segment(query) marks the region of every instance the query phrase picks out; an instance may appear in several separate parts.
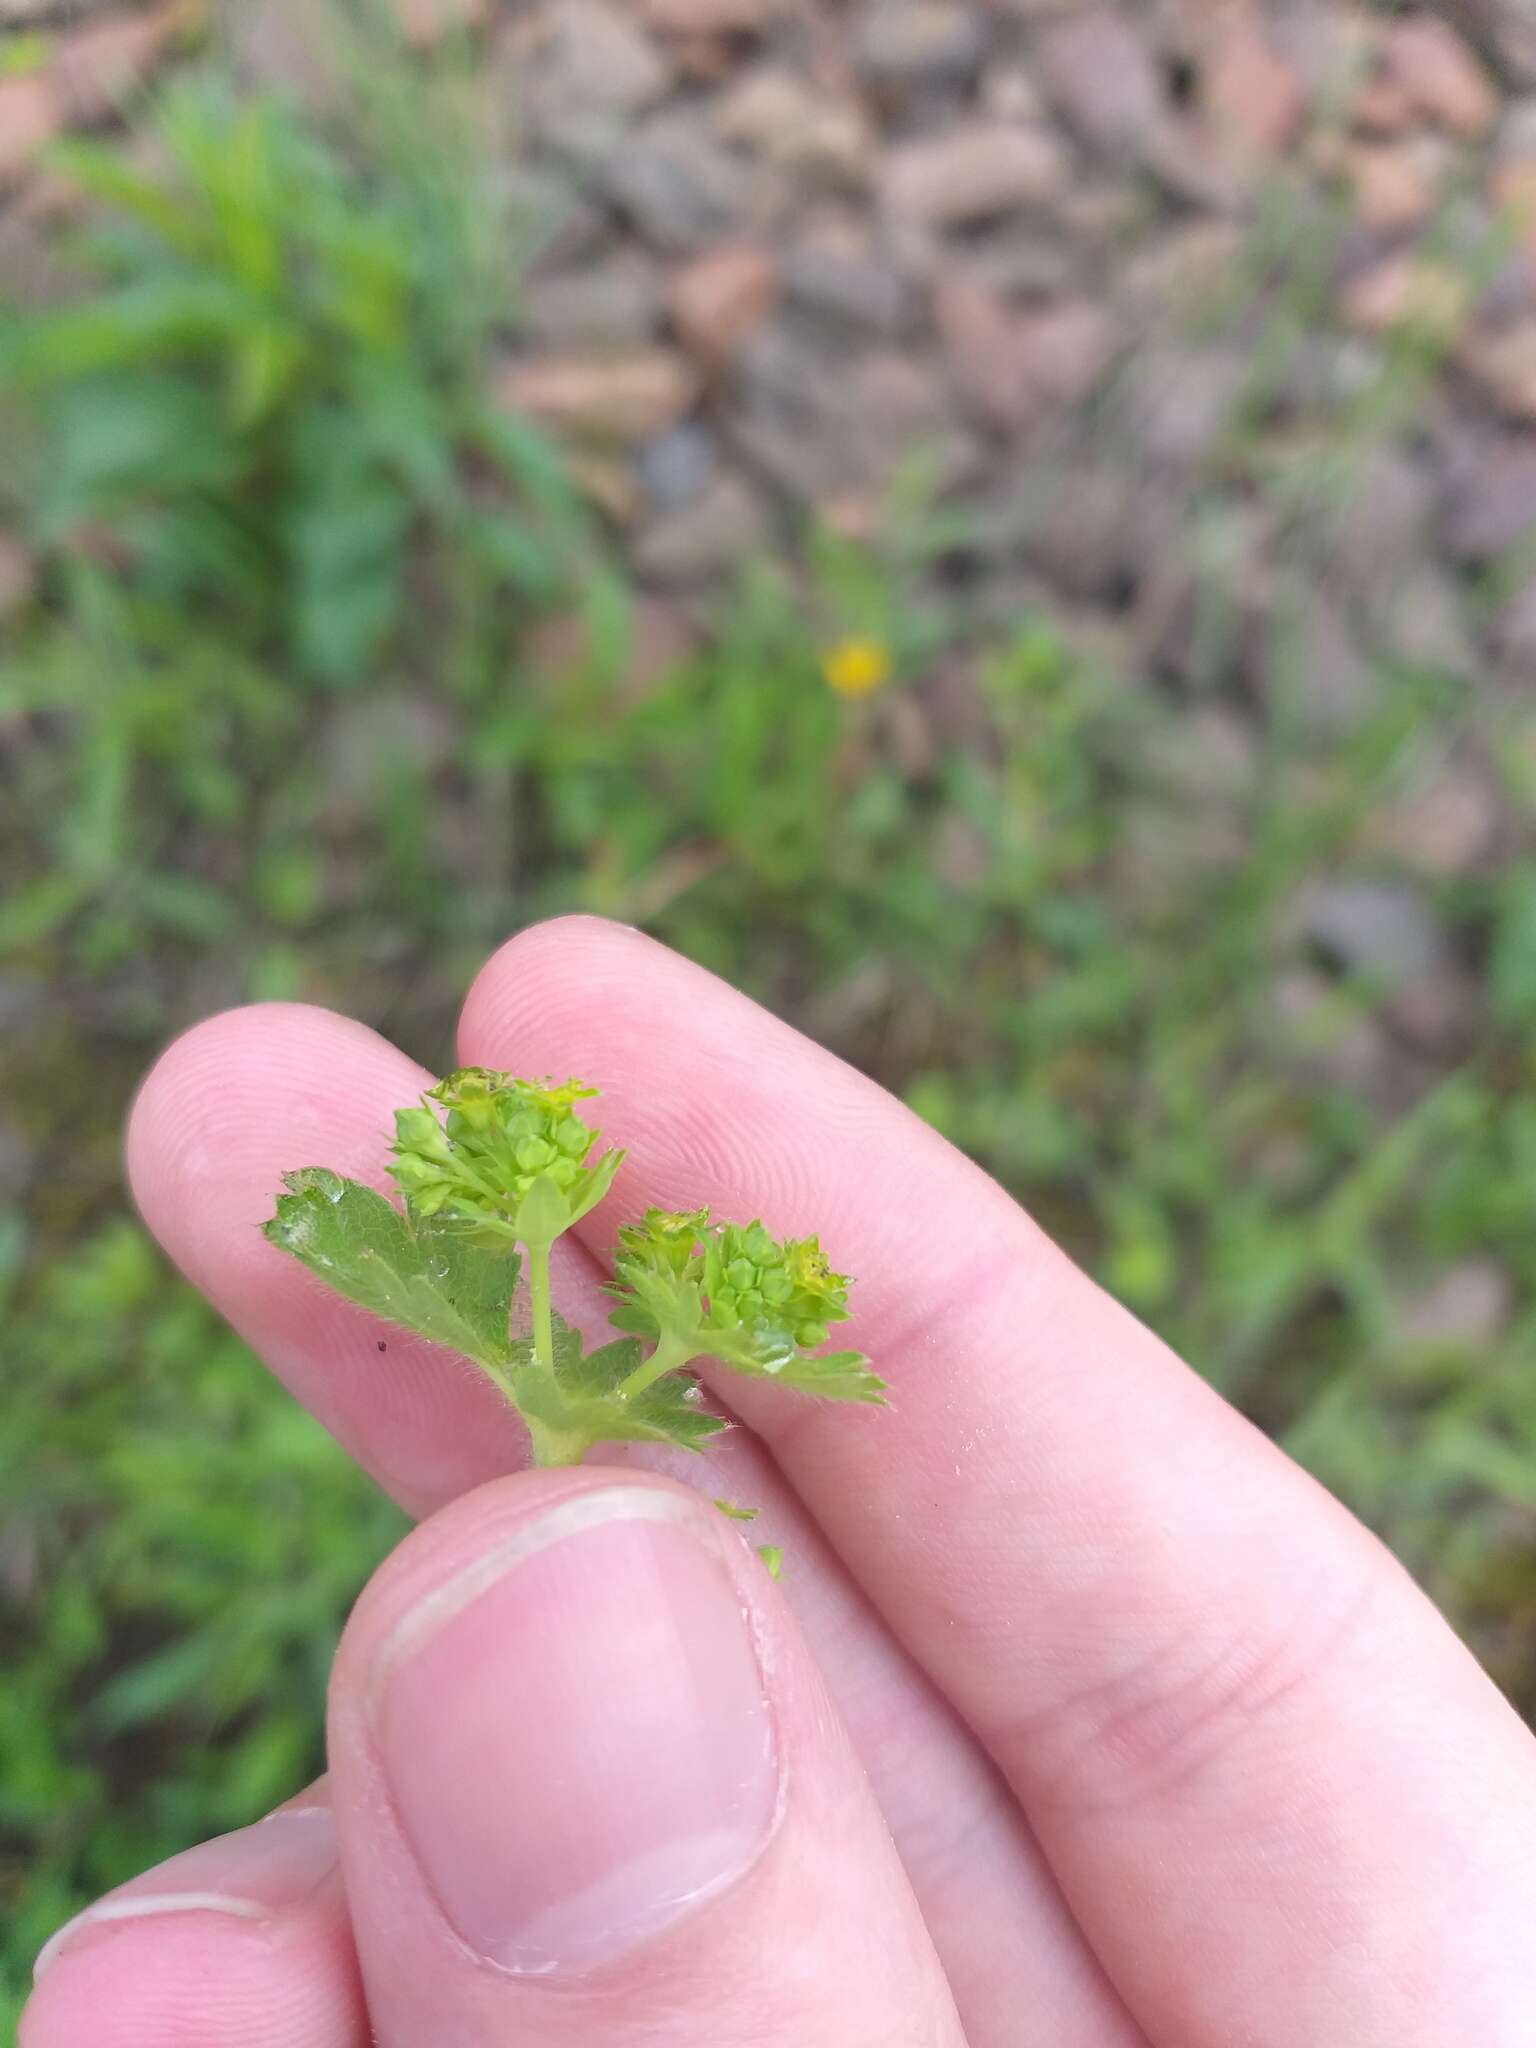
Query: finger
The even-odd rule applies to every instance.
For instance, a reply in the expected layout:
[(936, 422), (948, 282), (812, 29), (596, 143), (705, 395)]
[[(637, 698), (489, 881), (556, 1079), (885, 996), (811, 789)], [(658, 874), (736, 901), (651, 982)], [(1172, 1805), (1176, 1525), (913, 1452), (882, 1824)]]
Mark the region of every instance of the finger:
[(418, 1514), (521, 1461), (526, 1441), (504, 1402), (484, 1378), (421, 1339), (377, 1322), (319, 1285), (261, 1236), (286, 1170), (320, 1164), (388, 1192), (388, 1148), (394, 1113), (433, 1078), (378, 1035), (349, 1019), (304, 1005), (274, 1004), (235, 1010), (208, 1020), (173, 1043), (147, 1076), (130, 1115), (126, 1147), (129, 1182), (142, 1215), (170, 1256), (300, 1400), (400, 1503)]
[[(784, 1230), (819, 1229), (836, 1263), (859, 1275), (853, 1329), (895, 1387), (889, 1413), (810, 1407), (746, 1382), (731, 1391), (892, 1624), (991, 1748), (1021, 1796), (1085, 1926), (1150, 2033), (1188, 2048), (1220, 2043), (1408, 2044), (1498, 2035), (1531, 1996), (1525, 1939), (1535, 1898), (1531, 1746), (1520, 1725), (1407, 1579), (1366, 1533), (1058, 1252), (997, 1187), (879, 1090), (712, 978), (631, 931), (576, 919), (533, 930), (503, 948), (471, 990), (461, 1029), (463, 1058), (530, 1071), (578, 1071), (602, 1089), (608, 1135), (631, 1148), (621, 1205), (701, 1203)], [(611, 1237), (616, 1203), (588, 1221), (594, 1242)]]
[[(259, 1235), (285, 1169), (323, 1163), (384, 1190), (392, 1113), (431, 1079), (384, 1040), (352, 1021), (303, 1005), (266, 1005), (218, 1016), (188, 1033), (162, 1056), (141, 1090), (130, 1124), (127, 1160), (140, 1211), (170, 1255), (293, 1391), (407, 1509), (424, 1514), (524, 1460), (524, 1436), (478, 1375), (335, 1296)], [(975, 2048), (1017, 2040), (1015, 2015), (1024, 2010), (1054, 2048), (1132, 2048), (1140, 2038), (1073, 1925), (1031, 1836), (969, 1732), (870, 1611), (773, 1467), (744, 1431), (728, 1434), (707, 1457), (669, 1462), (669, 1469), (704, 1491), (764, 1508), (763, 1536), (782, 1545), (791, 1561), (794, 1599), (871, 1777), (945, 1961)], [(607, 1320), (596, 1269), (568, 1239), (556, 1248), (555, 1293), (575, 1326), (595, 1334)]]
[[(714, 1471), (706, 1491), (763, 1508), (750, 1534), (779, 1546), (786, 1559), (784, 1583), (796, 1620), (825, 1676), (872, 1785), (951, 1988), (968, 2048), (1145, 2048), (1145, 2039), (1083, 1938), (1025, 1820), (956, 1712), (890, 1635), (756, 1438), (737, 1430), (710, 1447)], [(613, 1459), (697, 1484), (696, 1460), (684, 1454), (614, 1446)]]
[(960, 2048), (960, 2030), (941, 1970), (860, 1767), (774, 1585), (739, 1536), (706, 1502), (662, 1480), (598, 1471), (527, 1474), (469, 1495), (407, 1540), (365, 1593), (342, 1641), (330, 1699), (332, 1782), (357, 1943), (379, 2046), (572, 2048), (665, 2039), (671, 2048), (784, 2040), (815, 2048), (861, 2043)]
[(268, 2048), (361, 2048), (370, 2039), (341, 1881), (335, 1828), (322, 1791), (314, 1791), (256, 1825), (198, 1845), (111, 1892), (57, 1932), (38, 1957), (35, 1990), (21, 2021), (20, 2048)]

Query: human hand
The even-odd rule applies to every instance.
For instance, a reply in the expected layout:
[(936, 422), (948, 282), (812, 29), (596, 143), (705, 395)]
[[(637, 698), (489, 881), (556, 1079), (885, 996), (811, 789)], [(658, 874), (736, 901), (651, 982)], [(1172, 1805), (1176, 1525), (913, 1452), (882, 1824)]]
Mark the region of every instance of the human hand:
[[(1536, 2023), (1536, 1743), (1407, 1576), (1358, 1524), (1068, 1262), (994, 1184), (875, 1087), (703, 973), (632, 932), (580, 919), (528, 931), (496, 954), (468, 995), (459, 1057), (527, 1073), (579, 1071), (603, 1089), (605, 1131), (631, 1152), (615, 1196), (577, 1234), (601, 1253), (623, 1211), (708, 1203), (783, 1231), (814, 1229), (856, 1279), (850, 1332), (892, 1385), (889, 1411), (804, 1406), (734, 1378), (724, 1392), (743, 1424), (710, 1453), (520, 1475), (517, 1427), (490, 1389), (418, 1341), (375, 1327), (260, 1238), (281, 1170), (310, 1157), (383, 1186), (390, 1112), (424, 1084), (414, 1065), (360, 1025), (291, 1005), (215, 1017), (173, 1046), (147, 1081), (129, 1132), (130, 1174), (145, 1215), (173, 1257), (338, 1438), (425, 1524), (381, 1567), (346, 1629), (331, 1687), (329, 1780), (288, 1814), (190, 1852), (114, 1893), (56, 1942), (22, 2026), (23, 2048), (599, 2048), (786, 2043), (815, 2048), (1530, 2048)], [(719, 1514), (675, 1481), (765, 1506), (755, 1528), (787, 1553), (781, 1591)], [(598, 1260), (571, 1242), (555, 1280), (563, 1312), (591, 1336), (603, 1329)]]

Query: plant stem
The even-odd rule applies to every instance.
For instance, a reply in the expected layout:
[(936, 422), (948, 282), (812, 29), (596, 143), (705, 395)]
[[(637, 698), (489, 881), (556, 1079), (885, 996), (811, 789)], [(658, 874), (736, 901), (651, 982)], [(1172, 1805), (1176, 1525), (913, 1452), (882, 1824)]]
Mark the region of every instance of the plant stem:
[(526, 1244), (528, 1279), (532, 1312), (534, 1354), (536, 1362), (553, 1378), (555, 1368), (550, 1277), (550, 1247), (547, 1243), (542, 1245)]
[(621, 1399), (634, 1399), (667, 1373), (684, 1365), (696, 1354), (696, 1347), (673, 1332), (662, 1332), (654, 1351), (620, 1385), (617, 1391)]

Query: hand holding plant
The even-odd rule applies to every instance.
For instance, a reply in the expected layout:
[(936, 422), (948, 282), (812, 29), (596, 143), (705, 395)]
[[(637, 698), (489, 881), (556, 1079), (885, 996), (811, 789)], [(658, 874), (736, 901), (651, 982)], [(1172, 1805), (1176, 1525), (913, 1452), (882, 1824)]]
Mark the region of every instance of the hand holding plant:
[[(666, 1441), (695, 1451), (727, 1425), (702, 1407), (697, 1384), (684, 1370), (699, 1357), (832, 1399), (879, 1402), (883, 1385), (858, 1351), (821, 1352), (830, 1324), (847, 1319), (847, 1278), (832, 1271), (815, 1238), (776, 1242), (762, 1225), (713, 1224), (706, 1209), (682, 1215), (654, 1208), (620, 1232), (611, 1321), (628, 1335), (589, 1353), (551, 1304), (551, 1248), (607, 1195), (625, 1155), (613, 1148), (592, 1157), (600, 1138), (578, 1112), (598, 1091), (575, 1081), (541, 1084), (475, 1066), (450, 1075), (417, 1105), (397, 1110), (392, 1174), (404, 1198), (404, 1215), (371, 1189), (319, 1167), (289, 1172), (266, 1235), (348, 1299), (471, 1360), (493, 1381), (525, 1420), (536, 1465), (570, 1465), (603, 1441)], [(517, 1287), (525, 1261), (526, 1300)]]
[[(469, 1059), (603, 1072), (632, 1151), (617, 1167), (587, 1124), (589, 1096), (469, 1070), (406, 1112), (395, 1162), (407, 1209), (329, 1173), (298, 1174), (272, 1231), (349, 1298), (333, 1304), (251, 1235), (281, 1168), (304, 1151), (368, 1167), (389, 1112), (421, 1085), (406, 1057), (345, 1019), (290, 1005), (215, 1018), (168, 1054), (141, 1094), (128, 1150), (140, 1203), (165, 1244), (334, 1431), (427, 1520), (380, 1568), (349, 1620), (330, 1682), (328, 1780), (276, 1815), (135, 1879), (63, 1934), (23, 2024), (23, 2048), (131, 2048), (187, 2035), (225, 2048), (503, 2048), (758, 2048), (1215, 2048), (1516, 2047), (1536, 2012), (1536, 1746), (1418, 1589), (1360, 1526), (1058, 1250), (1004, 1192), (881, 1091), (709, 976), (634, 933), (583, 921), (524, 933), (486, 967), (466, 1005), (460, 1040)], [(718, 1360), (743, 1426), (703, 1444), (710, 1493), (749, 1490), (798, 1563), (786, 1600), (715, 1508), (631, 1454), (623, 1467), (519, 1471), (496, 1406), (431, 1348), (448, 1345), (505, 1386), (549, 1456), (646, 1414), (668, 1444), (712, 1421), (689, 1394), (688, 1361)], [(869, 1396), (868, 1366), (823, 1349), (844, 1297), (813, 1243), (732, 1221), (761, 1211), (822, 1219), (860, 1271), (859, 1324), (903, 1391), (887, 1413), (786, 1398), (773, 1381)], [(583, 1207), (562, 1261), (573, 1321), (608, 1301), (623, 1331), (607, 1366), (538, 1307), (534, 1252)], [(588, 1201), (615, 1171), (632, 1207), (615, 1255)], [(382, 1359), (356, 1303), (415, 1332)], [(711, 1211), (672, 1209), (682, 1178)]]

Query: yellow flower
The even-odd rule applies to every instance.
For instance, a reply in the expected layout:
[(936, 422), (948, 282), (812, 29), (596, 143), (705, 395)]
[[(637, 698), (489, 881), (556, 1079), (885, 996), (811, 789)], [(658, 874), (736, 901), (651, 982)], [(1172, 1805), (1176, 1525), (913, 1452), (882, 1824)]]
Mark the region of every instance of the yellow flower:
[(822, 658), (822, 671), (828, 686), (840, 695), (852, 698), (868, 695), (885, 685), (890, 678), (891, 666), (889, 651), (882, 642), (869, 637), (852, 637), (837, 642), (825, 651)]

